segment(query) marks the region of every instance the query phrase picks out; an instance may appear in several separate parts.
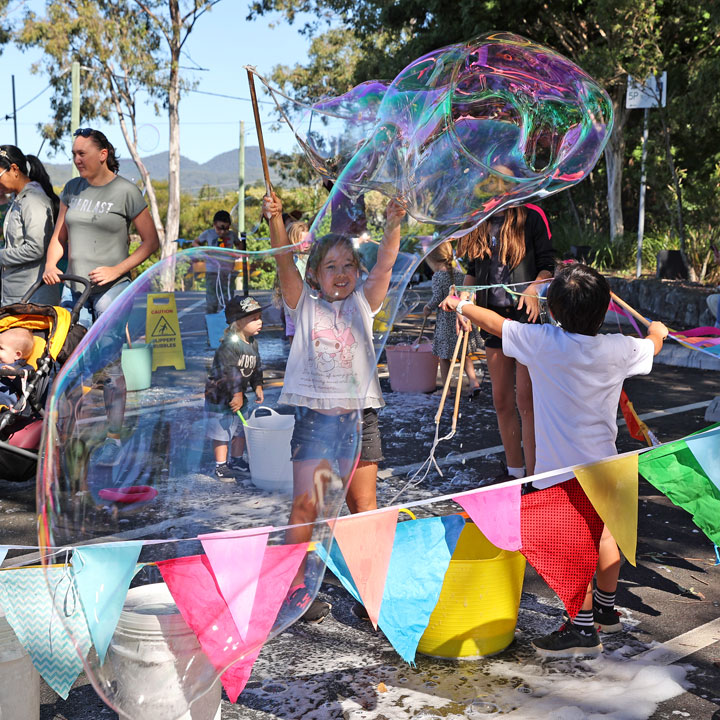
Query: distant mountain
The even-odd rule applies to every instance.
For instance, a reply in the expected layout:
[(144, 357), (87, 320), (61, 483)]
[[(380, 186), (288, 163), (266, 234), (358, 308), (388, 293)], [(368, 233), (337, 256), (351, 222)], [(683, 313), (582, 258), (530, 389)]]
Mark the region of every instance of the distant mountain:
[[(180, 163), (181, 187), (183, 192), (196, 194), (206, 185), (230, 190), (238, 187), (238, 148), (218, 155), (204, 163), (200, 164), (181, 155)], [(262, 166), (258, 146), (245, 147), (245, 184), (249, 185), (263, 180)], [(166, 180), (168, 168), (168, 153), (164, 152), (145, 157), (143, 161), (153, 180)], [(44, 163), (54, 185), (63, 186), (71, 177), (71, 163), (62, 164)], [(121, 154), (119, 174), (129, 179), (140, 180), (140, 175), (134, 162), (128, 157), (126, 152)], [(276, 183), (279, 177), (271, 167), (271, 180)], [(267, 152), (272, 157), (272, 151)]]

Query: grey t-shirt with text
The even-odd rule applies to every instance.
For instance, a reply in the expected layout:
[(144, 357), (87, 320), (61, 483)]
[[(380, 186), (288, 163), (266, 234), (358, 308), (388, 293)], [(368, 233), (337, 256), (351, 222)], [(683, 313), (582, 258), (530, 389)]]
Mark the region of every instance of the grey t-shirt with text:
[[(60, 196), (61, 202), (67, 206), (65, 221), (68, 233), (68, 273), (87, 278), (91, 270), (100, 266), (115, 266), (129, 256), (129, 228), (131, 221), (145, 209), (147, 205), (138, 187), (124, 178), (118, 176), (103, 186), (92, 186), (83, 178), (74, 178), (66, 184)], [(125, 274), (114, 282), (118, 282), (129, 277)], [(103, 290), (110, 289), (108, 284)]]

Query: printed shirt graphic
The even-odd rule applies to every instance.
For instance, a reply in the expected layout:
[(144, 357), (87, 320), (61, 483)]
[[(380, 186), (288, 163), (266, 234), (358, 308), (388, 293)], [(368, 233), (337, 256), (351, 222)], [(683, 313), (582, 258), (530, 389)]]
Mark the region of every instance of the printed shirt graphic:
[[(67, 183), (61, 194), (60, 200), (68, 207), (65, 217), (68, 234), (68, 273), (88, 277), (89, 272), (98, 266), (115, 266), (129, 256), (129, 228), (131, 221), (147, 207), (140, 190), (131, 182), (119, 176), (102, 186), (92, 186), (83, 178), (74, 178)], [(119, 282), (129, 276), (125, 275), (114, 281)], [(110, 289), (108, 284), (103, 290)]]
[(361, 288), (356, 290), (345, 300), (330, 303), (322, 299), (309, 286), (305, 285), (297, 306), (294, 310), (286, 307), (296, 326), (296, 332), (287, 365), (285, 381), (279, 402), (318, 409), (351, 409), (378, 408), (384, 405), (377, 375), (375, 357), (372, 341), (372, 313)]
[(263, 384), (263, 376), (257, 340), (253, 338), (248, 342), (243, 341), (237, 333), (227, 332), (215, 354), (205, 389), (206, 409), (210, 411), (231, 413), (229, 405), (233, 395), (238, 392), (245, 392)]

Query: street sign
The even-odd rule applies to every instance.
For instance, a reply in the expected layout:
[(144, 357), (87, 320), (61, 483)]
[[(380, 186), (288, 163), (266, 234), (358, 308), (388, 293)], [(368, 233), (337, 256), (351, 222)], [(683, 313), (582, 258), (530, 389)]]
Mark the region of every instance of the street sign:
[(633, 109), (666, 107), (667, 73), (665, 70), (660, 77), (650, 75), (643, 83), (628, 75), (628, 79), (626, 97), (626, 109)]

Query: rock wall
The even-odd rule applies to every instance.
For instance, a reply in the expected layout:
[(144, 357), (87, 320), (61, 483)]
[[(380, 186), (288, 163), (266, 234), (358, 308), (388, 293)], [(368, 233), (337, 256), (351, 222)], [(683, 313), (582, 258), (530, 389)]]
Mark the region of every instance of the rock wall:
[(703, 326), (714, 326), (715, 318), (708, 308), (707, 297), (720, 291), (708, 287), (683, 281), (673, 281), (650, 278), (630, 279), (615, 277), (607, 277), (613, 291), (635, 309), (652, 319), (656, 319), (675, 329), (686, 329)]

